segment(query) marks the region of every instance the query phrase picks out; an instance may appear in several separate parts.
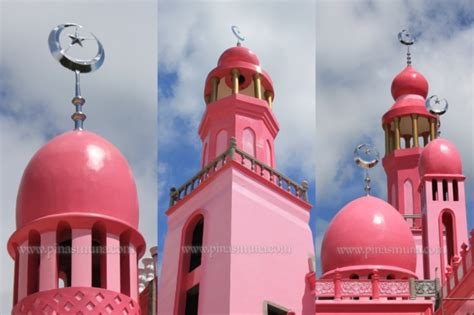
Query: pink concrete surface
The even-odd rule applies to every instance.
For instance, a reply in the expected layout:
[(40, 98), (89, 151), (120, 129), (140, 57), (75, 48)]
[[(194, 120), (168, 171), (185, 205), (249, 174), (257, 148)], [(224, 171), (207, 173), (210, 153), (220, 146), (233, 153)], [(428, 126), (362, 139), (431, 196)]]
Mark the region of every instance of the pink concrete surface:
[(316, 314), (321, 315), (331, 315), (335, 314), (340, 315), (366, 314), (381, 315), (396, 315), (400, 314), (413, 315), (432, 315), (433, 313), (431, 301), (416, 300), (378, 301), (370, 300), (372, 301), (359, 301), (349, 300), (337, 301), (331, 300), (329, 301), (317, 301), (316, 306)]
[(411, 65), (408, 65), (395, 77), (392, 83), (391, 90), (392, 95), (395, 100), (403, 95), (410, 94), (414, 94), (422, 96), (424, 98), (426, 98), (428, 93), (428, 83), (424, 76), (420, 73), (415, 70)]
[(71, 287), (88, 287), (92, 286), (92, 258), (91, 249), (92, 239), (91, 230), (83, 229), (72, 229), (72, 243), (71, 266)]
[[(199, 191), (194, 192), (168, 211), (168, 230), (165, 240), (162, 270), (159, 289), (158, 314), (170, 314), (177, 310), (178, 299), (176, 290), (180, 288), (179, 278), (182, 253), (181, 249), (183, 229), (190, 217), (198, 213), (204, 217), (204, 232), (203, 247), (213, 249), (219, 252), (203, 253), (200, 269), (200, 291), (199, 310), (200, 314), (248, 313), (261, 313), (264, 306), (264, 301), (272, 302), (292, 310), (297, 314), (314, 314), (314, 297), (309, 286), (305, 280), (305, 275), (309, 272), (307, 260), (314, 255), (314, 247), (308, 223), (310, 204), (293, 202), (295, 197), (282, 190), (283, 194), (276, 192), (274, 184), (264, 179), (259, 181), (249, 174), (253, 173), (239, 163), (231, 162), (216, 172)], [(244, 253), (253, 249), (253, 245), (283, 251), (289, 249), (290, 253)]]
[(75, 287), (73, 288), (64, 288), (45, 291), (40, 292), (30, 295), (15, 305), (12, 311), (13, 315), (34, 314), (132, 314), (136, 315), (141, 314), (137, 300), (123, 294), (108, 290), (99, 288), (81, 287)]
[(462, 164), (460, 155), (456, 147), (452, 143), (445, 139), (441, 138), (437, 138), (429, 143), (424, 149), (421, 155), (419, 163), (419, 168), (420, 176), (437, 174), (458, 175), (462, 175)]
[(43, 217), (71, 212), (103, 215), (112, 217), (127, 222), (134, 228), (138, 228), (138, 209), (137, 194), (133, 175), (126, 160), (117, 148), (101, 137), (91, 132), (74, 130), (64, 133), (51, 140), (34, 155), (24, 172), (17, 197), (17, 227), (21, 228), (28, 223)]
[(416, 260), (415, 243), (408, 225), (398, 211), (385, 201), (371, 196), (364, 196), (351, 202), (341, 209), (332, 220), (327, 229), (322, 242), (321, 255), (323, 278), (330, 277), (337, 271), (341, 273), (344, 278), (356, 273), (360, 278), (368, 276), (374, 269), (378, 269), (381, 277), (391, 274), (397, 278), (408, 277), (416, 277)]
[(41, 253), (40, 267), (39, 274), (40, 278), (39, 289), (40, 291), (44, 291), (53, 289), (57, 288), (57, 266), (56, 251), (54, 248), (56, 245), (56, 231), (51, 231), (41, 234), (41, 243), (47, 248), (51, 250)]
[[(278, 123), (272, 111), (264, 100), (260, 100), (250, 96), (239, 94), (228, 96), (212, 103), (208, 104), (199, 128), (199, 134), (203, 143), (203, 158), (205, 162), (210, 162), (222, 152), (222, 148), (227, 149), (230, 138), (234, 136), (237, 140), (237, 147), (246, 151), (247, 153), (252, 154), (244, 144), (243, 138), (245, 130), (250, 129), (255, 136), (255, 144), (253, 145), (256, 158), (262, 161), (267, 161), (269, 156), (271, 157), (269, 166), (276, 168), (274, 149), (274, 141), (279, 129)], [(222, 131), (225, 131), (226, 139), (218, 138), (218, 135), (222, 135)]]

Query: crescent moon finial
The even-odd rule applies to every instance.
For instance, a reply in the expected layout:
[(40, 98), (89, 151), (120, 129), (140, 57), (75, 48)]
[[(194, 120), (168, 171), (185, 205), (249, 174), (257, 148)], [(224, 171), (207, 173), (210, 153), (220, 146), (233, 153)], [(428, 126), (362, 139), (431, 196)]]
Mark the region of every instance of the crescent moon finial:
[(231, 26), (231, 28), (234, 35), (237, 39), (237, 46), (241, 46), (241, 42), (245, 41), (245, 38), (240, 31), (239, 27), (235, 25)]
[(354, 161), (357, 165), (365, 170), (365, 180), (364, 178), (365, 185), (364, 189), (367, 195), (369, 195), (371, 189), (370, 184), (371, 180), (369, 174), (369, 170), (377, 165), (380, 159), (379, 154), (375, 147), (369, 144), (359, 144), (354, 151)]
[[(86, 116), (82, 111), (82, 107), (86, 100), (81, 96), (80, 81), (80, 74), (92, 72), (100, 68), (104, 62), (105, 56), (104, 50), (102, 44), (94, 34), (89, 33), (89, 37), (82, 36), (80, 31), (83, 27), (81, 25), (74, 23), (65, 23), (57, 26), (49, 33), (48, 43), (50, 51), (53, 56), (61, 65), (75, 73), (75, 95), (72, 102), (76, 109), (75, 113), (71, 117), (75, 123), (75, 130), (83, 130), (83, 122), (86, 118)], [(68, 52), (78, 47), (82, 49), (87, 41), (94, 41), (97, 46), (97, 52), (95, 56), (89, 59), (82, 59), (73, 56)], [(61, 42), (61, 35), (64, 30), (70, 28), (74, 28), (74, 32), (67, 35), (70, 41), (69, 45), (66, 47), (62, 47)]]

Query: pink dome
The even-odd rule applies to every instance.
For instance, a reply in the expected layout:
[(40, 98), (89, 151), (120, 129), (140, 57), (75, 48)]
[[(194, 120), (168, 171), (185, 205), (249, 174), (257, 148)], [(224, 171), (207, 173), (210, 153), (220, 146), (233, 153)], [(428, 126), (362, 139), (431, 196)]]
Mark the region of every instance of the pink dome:
[(323, 278), (338, 270), (346, 275), (354, 273), (370, 273), (373, 269), (377, 269), (382, 273), (388, 272), (400, 275), (408, 275), (416, 277), (416, 252), (415, 243), (408, 225), (398, 211), (385, 201), (371, 196), (364, 196), (349, 203), (334, 217), (326, 232), (322, 243), (321, 254)]
[(428, 91), (428, 83), (422, 74), (418, 72), (411, 66), (408, 66), (398, 74), (394, 79), (392, 83), (391, 90), (392, 95), (395, 100), (402, 95), (413, 94), (423, 96), (421, 97), (426, 98)]
[(445, 139), (437, 138), (429, 143), (422, 152), (419, 162), (419, 171), (421, 176), (432, 174), (437, 174), (462, 175), (462, 164), (459, 152), (452, 143)]
[(224, 51), (220, 57), (218, 61), (218, 66), (223, 67), (221, 66), (226, 66), (243, 62), (258, 66), (260, 63), (255, 53), (249, 49), (241, 46), (235, 46), (237, 47), (232, 47)]
[(133, 227), (138, 229), (138, 204), (136, 188), (133, 175), (126, 160), (119, 150), (106, 140), (93, 133), (85, 131), (70, 131), (56, 137), (43, 146), (33, 157), (30, 161), (24, 172), (18, 192), (16, 213), (17, 227), (20, 228), (33, 221), (50, 216), (55, 216), (78, 214), (89, 214), (121, 221)]

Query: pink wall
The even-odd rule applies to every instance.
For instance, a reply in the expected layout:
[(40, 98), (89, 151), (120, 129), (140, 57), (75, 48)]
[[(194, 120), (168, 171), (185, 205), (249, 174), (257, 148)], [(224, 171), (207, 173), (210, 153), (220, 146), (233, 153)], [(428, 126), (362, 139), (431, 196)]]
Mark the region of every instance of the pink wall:
[[(314, 297), (304, 278), (308, 272), (308, 257), (314, 256), (312, 235), (308, 225), (310, 206), (296, 199), (266, 180), (256, 180), (250, 171), (236, 162), (232, 162), (212, 176), (208, 181), (178, 204), (169, 210), (168, 232), (165, 239), (162, 271), (160, 281), (158, 310), (159, 314), (172, 314), (175, 309), (176, 299), (176, 291), (178, 284), (179, 262), (182, 229), (187, 220), (194, 212), (199, 211), (204, 215), (204, 233), (203, 246), (214, 252), (203, 253), (200, 273), (201, 273), (199, 308), (200, 314), (243, 313), (262, 313), (265, 301), (272, 302), (294, 311), (298, 314), (314, 314)], [(275, 245), (274, 251), (290, 248), (288, 254), (250, 253), (245, 251), (255, 251), (256, 246), (266, 246), (269, 251)]]

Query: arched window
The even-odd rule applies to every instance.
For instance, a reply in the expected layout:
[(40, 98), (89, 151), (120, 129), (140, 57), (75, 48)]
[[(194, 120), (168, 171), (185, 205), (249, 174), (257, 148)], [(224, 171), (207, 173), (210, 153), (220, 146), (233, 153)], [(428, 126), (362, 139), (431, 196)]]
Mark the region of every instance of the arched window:
[(196, 224), (192, 232), (192, 236), (191, 243), (192, 249), (189, 262), (189, 272), (193, 271), (196, 268), (201, 265), (202, 251), (203, 236), (204, 220), (202, 217)]
[(254, 157), (256, 156), (255, 139), (255, 135), (254, 131), (250, 128), (245, 128), (243, 131), (242, 140), (243, 144), (243, 150)]
[(448, 201), (448, 185), (447, 180), (444, 179), (442, 182), (443, 197), (443, 201)]
[(219, 131), (216, 137), (216, 157), (220, 154), (224, 152), (227, 148), (228, 144), (228, 134), (226, 130), (224, 129), (223, 129)]
[(438, 200), (438, 184), (436, 179), (433, 179), (432, 182), (432, 200)]
[(391, 186), (391, 201), (392, 207), (393, 205), (396, 209), (398, 207), (397, 204), (397, 198), (396, 185), (394, 182)]
[(40, 236), (38, 232), (34, 230), (29, 231), (28, 244), (28, 273), (27, 294), (29, 295), (38, 292), (39, 286), (39, 275), (40, 253)]
[(104, 223), (96, 223), (92, 228), (92, 287), (106, 288), (106, 231)]
[(459, 201), (459, 191), (458, 182), (457, 180), (453, 180), (453, 200), (455, 201)]
[(450, 265), (451, 260), (455, 253), (454, 224), (454, 219), (452, 213), (448, 211), (444, 211), (441, 218), (442, 226), (442, 238), (444, 242), (442, 247), (445, 248), (446, 266)]
[(57, 242), (57, 253), (58, 261), (57, 265), (58, 271), (58, 287), (71, 287), (71, 244), (72, 246), (71, 237), (71, 228), (69, 224), (65, 222), (60, 222), (58, 225), (56, 238)]
[(404, 208), (405, 214), (413, 214), (413, 187), (412, 183), (408, 178), (404, 183)]

